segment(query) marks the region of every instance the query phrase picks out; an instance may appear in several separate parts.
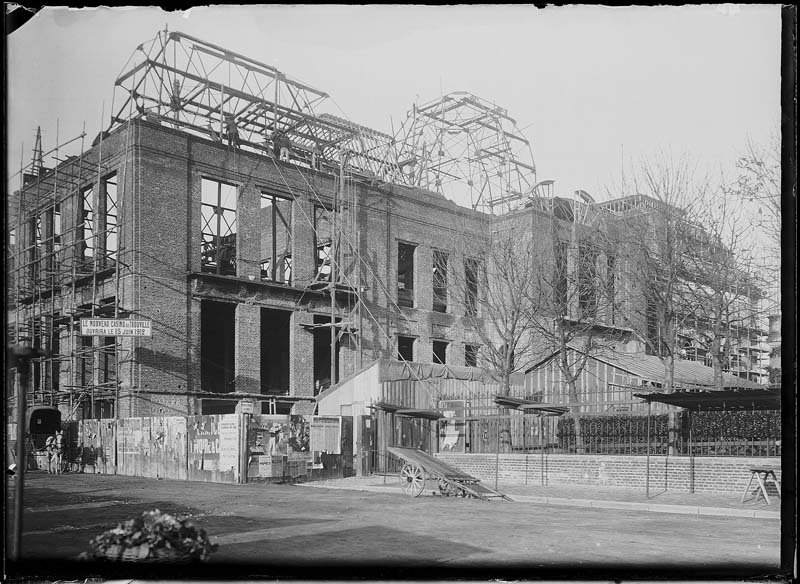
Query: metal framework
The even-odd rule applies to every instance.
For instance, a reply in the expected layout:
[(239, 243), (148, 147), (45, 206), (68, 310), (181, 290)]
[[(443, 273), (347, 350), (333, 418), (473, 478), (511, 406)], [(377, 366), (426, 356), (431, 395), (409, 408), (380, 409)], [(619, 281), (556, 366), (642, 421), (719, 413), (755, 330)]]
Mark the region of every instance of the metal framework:
[(401, 128), (396, 164), (388, 169), (392, 181), (425, 188), (439, 193), (457, 203), (478, 210), (494, 213), (506, 212), (533, 196), (533, 190), (536, 183), (536, 170), (529, 141), (523, 136), (506, 110), (467, 92), (453, 92), (426, 104), (413, 107)]
[(276, 132), (285, 135), (291, 143), (290, 161), (306, 167), (319, 162), (337, 168), (341, 150), (347, 153), (349, 166), (354, 172), (372, 177), (379, 175), (387, 159), (391, 159), (392, 138), (386, 134), (358, 125), (330, 114), (314, 112), (330, 95), (305, 83), (295, 80), (273, 67), (229, 50), (182, 33), (163, 30), (154, 39), (139, 45), (115, 82), (114, 103), (109, 131), (125, 123), (130, 115), (146, 116), (163, 124), (218, 139), (227, 135), (230, 123), (235, 125), (240, 147), (262, 153), (272, 149)]

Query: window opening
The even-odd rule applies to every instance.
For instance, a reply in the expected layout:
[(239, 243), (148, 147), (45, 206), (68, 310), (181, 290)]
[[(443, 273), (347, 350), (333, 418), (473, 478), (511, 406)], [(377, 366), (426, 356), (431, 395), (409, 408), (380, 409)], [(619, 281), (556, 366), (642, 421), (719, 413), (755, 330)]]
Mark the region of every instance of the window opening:
[(203, 178), (201, 182), (201, 214), (202, 218), (201, 243), (201, 262), (203, 271), (226, 275), (236, 275), (236, 240), (237, 188), (233, 185), (214, 180)]
[[(315, 395), (327, 388), (331, 386), (331, 335), (328, 326), (330, 322), (330, 316), (314, 315), (314, 322), (315, 328), (313, 329), (314, 339), (314, 360), (313, 364), (314, 370), (314, 381)], [(340, 343), (337, 339), (336, 348), (336, 358), (338, 363), (341, 347)], [(334, 382), (338, 382), (341, 377), (341, 372), (339, 366), (336, 369), (337, 378)], [(338, 323), (342, 320), (337, 316), (333, 322)]]
[(437, 250), (433, 250), (433, 273), (432, 277), (433, 285), (433, 310), (439, 312), (447, 312), (447, 304), (448, 296), (447, 292), (448, 282), (448, 253)]
[(414, 304), (414, 254), (416, 247), (415, 245), (399, 242), (398, 247), (398, 305), (402, 307), (408, 307), (413, 308)]
[(93, 337), (84, 336), (80, 336), (79, 347), (80, 347), (79, 366), (79, 382), (82, 387), (88, 387), (93, 384)]
[(466, 316), (476, 316), (478, 311), (478, 289), (479, 271), (480, 265), (478, 260), (474, 258), (467, 258), (464, 263), (465, 273), (465, 312)]
[[(234, 391), (235, 347), (235, 305), (207, 300), (202, 300), (201, 305), (201, 387), (203, 391), (222, 394)], [(202, 414), (226, 414), (235, 412), (235, 402), (227, 400), (212, 400), (204, 399), (202, 403)]]
[(104, 233), (104, 245), (107, 262), (113, 265), (117, 258), (118, 246), (118, 220), (117, 177), (116, 173), (103, 180), (104, 204), (105, 232)]
[(291, 284), (292, 274), (292, 231), (291, 227), (293, 208), (293, 201), (271, 194), (262, 192), (260, 201), (262, 230), (261, 235), (261, 280), (287, 284)]
[[(260, 312), (260, 389), (262, 394), (277, 395), (287, 395), (289, 391), (290, 347), (290, 322), (291, 312), (282, 310), (262, 308)], [(268, 413), (269, 402), (262, 402), (268, 409), (264, 413)]]
[(331, 257), (330, 257), (332, 245), (331, 223), (329, 215), (329, 211), (322, 207), (316, 206), (314, 210), (315, 239), (316, 259), (316, 270), (315, 281), (330, 281), (331, 275)]
[[(60, 360), (56, 357), (60, 355), (60, 341), (57, 329), (52, 336), (50, 344), (50, 355), (55, 357), (50, 360), (50, 365), (51, 389), (55, 394), (60, 388)], [(54, 316), (54, 320), (59, 317), (57, 312)]]
[(52, 237), (50, 248), (51, 256), (48, 262), (48, 267), (52, 272), (60, 268), (62, 259), (61, 255), (62, 251), (62, 228), (61, 209), (59, 204), (55, 204), (49, 211), (51, 215)]
[(6, 258), (9, 264), (9, 268), (7, 272), (10, 276), (9, 277), (14, 279), (14, 282), (9, 282), (9, 289), (17, 288), (19, 286), (19, 282), (17, 282), (16, 267), (16, 230), (14, 227), (10, 227), (8, 231), (9, 235), (9, 247), (7, 255), (6, 253)]
[(32, 243), (30, 261), (30, 277), (33, 282), (38, 282), (41, 274), (40, 269), (40, 265), (42, 254), (43, 241), (42, 224), (42, 219), (40, 215), (35, 215), (31, 220)]
[(433, 363), (440, 364), (446, 364), (446, 357), (448, 342), (444, 341), (433, 341)]
[(465, 365), (469, 367), (477, 367), (479, 347), (476, 345), (465, 344), (465, 350), (464, 355)]
[(116, 379), (116, 337), (103, 337), (103, 346), (100, 352), (101, 356), (101, 383), (113, 383)]
[(94, 233), (94, 216), (93, 189), (91, 186), (81, 190), (81, 202), (79, 224), (80, 239), (82, 242), (79, 247), (80, 261), (85, 263), (93, 260), (95, 248)]
[(398, 360), (410, 362), (414, 360), (414, 345), (415, 337), (398, 336)]

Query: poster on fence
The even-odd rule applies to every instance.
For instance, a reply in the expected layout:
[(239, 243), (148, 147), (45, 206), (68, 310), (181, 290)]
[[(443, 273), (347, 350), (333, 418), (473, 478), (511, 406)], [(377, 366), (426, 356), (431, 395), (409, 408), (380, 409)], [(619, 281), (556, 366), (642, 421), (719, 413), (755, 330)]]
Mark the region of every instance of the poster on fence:
[(188, 471), (190, 480), (197, 480), (217, 482), (237, 482), (239, 474), (238, 458), (239, 454), (239, 416), (235, 414), (226, 415), (206, 415), (189, 418), (187, 427), (188, 441)]
[(248, 457), (248, 481), (261, 478), (282, 477), (286, 475), (299, 476), (306, 474), (306, 463), (312, 461), (309, 443), (310, 435), (310, 417), (299, 415), (278, 415), (254, 414), (249, 417), (247, 437)]
[(439, 402), (439, 409), (444, 417), (439, 423), (439, 452), (465, 453), (465, 423), (464, 419), (466, 404), (466, 400), (444, 400)]
[(341, 454), (341, 417), (337, 416), (313, 416), (310, 429), (310, 445), (312, 450), (316, 453)]
[(235, 474), (239, 464), (239, 416), (235, 414), (229, 414), (220, 416), (219, 429), (219, 468), (223, 473), (233, 469)]

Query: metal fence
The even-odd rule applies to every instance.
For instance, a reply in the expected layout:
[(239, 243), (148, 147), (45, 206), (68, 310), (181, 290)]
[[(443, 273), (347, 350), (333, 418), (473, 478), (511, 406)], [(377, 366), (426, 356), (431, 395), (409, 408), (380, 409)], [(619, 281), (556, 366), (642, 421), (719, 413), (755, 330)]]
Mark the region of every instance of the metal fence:
[[(517, 412), (502, 414), (481, 414), (449, 419), (448, 423), (463, 422), (464, 445), (462, 451), (466, 453), (525, 453), (542, 452), (568, 454), (636, 455), (673, 453), (677, 455), (714, 456), (751, 456), (755, 457), (780, 456), (782, 451), (780, 412), (718, 412), (690, 413), (686, 411), (677, 411), (672, 414), (660, 414), (649, 416), (623, 413), (611, 415), (595, 414), (566, 415), (561, 417), (536, 415)], [(443, 432), (440, 422), (438, 451), (442, 450)]]

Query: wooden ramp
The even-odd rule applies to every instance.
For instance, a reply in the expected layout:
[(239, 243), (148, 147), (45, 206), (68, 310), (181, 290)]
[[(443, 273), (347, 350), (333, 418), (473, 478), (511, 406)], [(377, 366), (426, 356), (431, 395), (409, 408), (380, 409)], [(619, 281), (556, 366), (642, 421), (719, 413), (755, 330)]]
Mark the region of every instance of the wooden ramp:
[(403, 447), (389, 446), (388, 451), (406, 462), (400, 473), (401, 487), (406, 494), (416, 497), (422, 493), (429, 478), (437, 481), (439, 494), (447, 496), (469, 496), (484, 499), (499, 498), (510, 500), (507, 496), (481, 484), (480, 480), (446, 463), (419, 449)]

